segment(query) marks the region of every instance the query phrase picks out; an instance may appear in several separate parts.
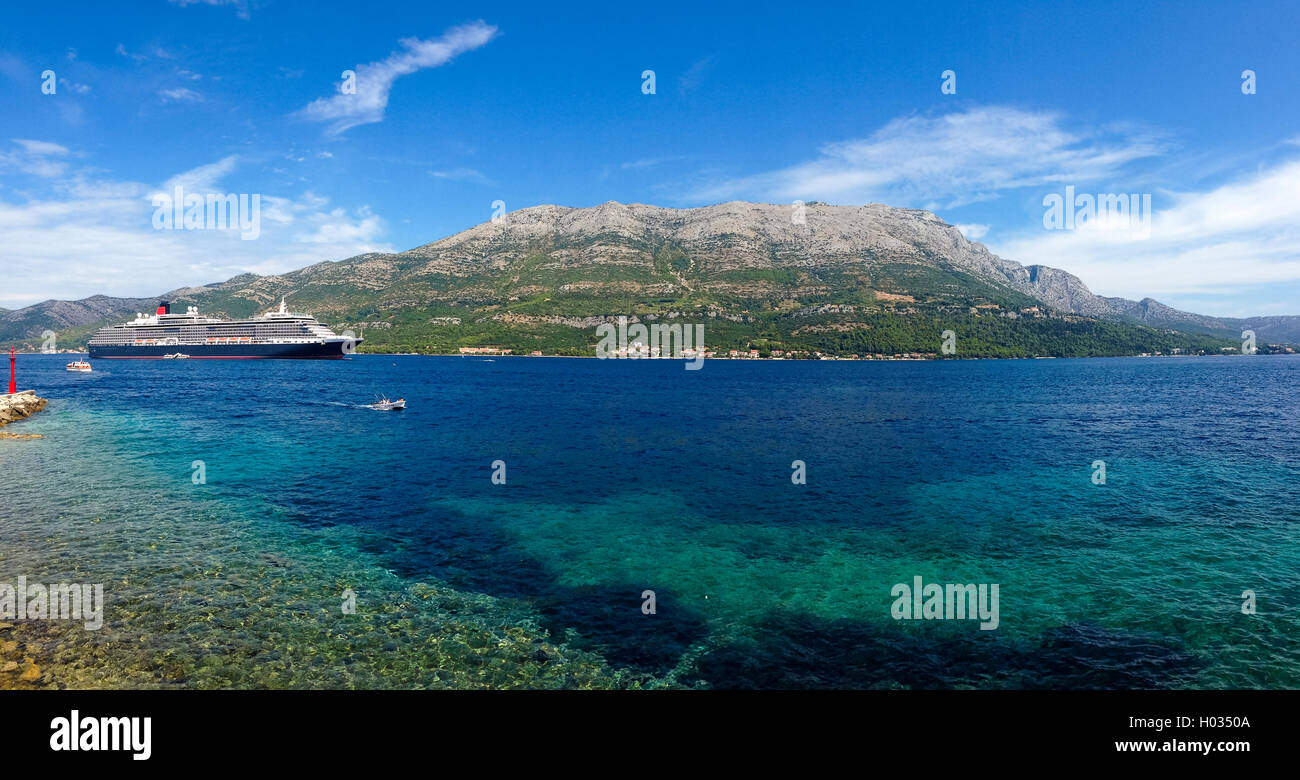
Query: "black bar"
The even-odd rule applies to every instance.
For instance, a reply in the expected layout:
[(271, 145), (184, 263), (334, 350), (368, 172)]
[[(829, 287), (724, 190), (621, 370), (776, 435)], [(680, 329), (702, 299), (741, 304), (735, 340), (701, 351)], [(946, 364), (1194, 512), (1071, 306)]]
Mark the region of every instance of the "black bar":
[[(486, 770), (511, 756), (544, 764), (597, 767), (604, 752), (640, 767), (701, 750), (722, 761), (813, 760), (821, 764), (841, 755), (863, 768), (900, 760), (919, 769), (952, 763), (971, 767), (1068, 767), (1077, 764), (1156, 765), (1180, 771), (1205, 764), (1220, 767), (1288, 760), (1293, 752), (1300, 693), (1262, 691), (1046, 692), (906, 691), (871, 692), (612, 692), (230, 691), (10, 691), (0, 720), (7, 756), (39, 760), (45, 768), (106, 763), (130, 768), (275, 766), (335, 768), (354, 763), (426, 761), (430, 755), (457, 756)], [(136, 761), (130, 752), (53, 751), (51, 721), (70, 717), (72, 710), (85, 717), (150, 717), (150, 758)], [(1156, 752), (1118, 751), (1116, 743), (1150, 743)], [(1186, 747), (1194, 741), (1214, 744), (1209, 754)], [(429, 766), (450, 767), (442, 758)]]

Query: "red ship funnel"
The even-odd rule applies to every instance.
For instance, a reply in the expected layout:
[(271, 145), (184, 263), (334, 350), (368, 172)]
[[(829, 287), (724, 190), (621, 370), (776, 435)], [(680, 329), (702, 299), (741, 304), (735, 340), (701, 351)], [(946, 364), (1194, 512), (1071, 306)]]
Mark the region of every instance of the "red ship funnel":
[(169, 302), (164, 301), (159, 303), (156, 313), (158, 315), (170, 314), (170, 306)]

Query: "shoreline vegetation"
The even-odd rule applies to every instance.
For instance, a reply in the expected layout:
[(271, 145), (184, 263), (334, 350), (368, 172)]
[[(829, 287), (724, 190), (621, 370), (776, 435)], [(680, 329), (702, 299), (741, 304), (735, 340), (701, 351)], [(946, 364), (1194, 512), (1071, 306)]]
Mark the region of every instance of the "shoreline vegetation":
[[(1142, 353), (1132, 354), (1067, 356), (1049, 355), (1001, 356), (971, 356), (924, 354), (914, 355), (824, 355), (803, 357), (765, 356), (737, 356), (717, 355), (709, 356), (706, 360), (771, 361), (816, 361), (901, 362), (1007, 360), (1033, 360), (1107, 358), (1134, 358), (1223, 357), (1248, 356), (1241, 352), (1219, 352)], [(479, 358), (544, 358), (601, 359), (593, 355), (535, 354), (516, 354), (511, 351), (468, 353), (426, 352), (397, 352), (358, 350), (357, 355), (390, 356), (425, 356)], [(604, 359), (676, 360), (690, 362), (693, 358), (683, 357), (642, 356), (635, 358), (621, 357)], [(1255, 354), (1298, 354), (1291, 347), (1270, 351), (1262, 348)]]
[[(1171, 352), (1149, 352), (1085, 355), (972, 355), (924, 353), (874, 354), (829, 354), (815, 353), (810, 355), (774, 354), (707, 354), (707, 360), (838, 361), (866, 361), (911, 362), (955, 360), (1026, 360), (1135, 357), (1139, 358), (1220, 357), (1250, 356), (1238, 350), (1222, 349), (1218, 351), (1199, 350), (1194, 352), (1179, 350)], [(548, 358), (599, 359), (597, 355), (531, 352), (523, 353), (507, 348), (480, 347), (471, 352), (451, 352), (435, 350), (413, 351), (394, 351), (360, 348), (353, 354), (381, 356), (421, 356), (483, 358)], [(1287, 345), (1260, 345), (1255, 355), (1300, 354), (1300, 349)], [(56, 352), (44, 352), (37, 350), (17, 350), (17, 355), (59, 354), (85, 357), (89, 354), (84, 350), (60, 350)], [(634, 356), (621, 356), (604, 359), (676, 360), (691, 361), (693, 357)]]
[[(767, 312), (713, 313), (670, 307), (643, 311), (635, 307), (626, 322), (644, 327), (682, 327), (703, 322), (705, 357), (720, 359), (925, 359), (1071, 357), (1099, 357), (1242, 352), (1242, 338), (1154, 328), (1042, 311), (1004, 312), (1008, 317), (936, 310), (884, 311), (868, 314), (844, 307), (823, 311), (815, 306), (803, 315)], [(600, 335), (596, 325), (608, 326), (616, 321), (609, 315), (542, 317), (510, 313), (471, 322), (455, 317), (435, 317), (426, 321), (427, 310), (419, 313), (391, 311), (330, 318), (336, 332), (352, 331), (365, 339), (357, 351), (369, 353), (460, 354), (464, 353), (557, 356), (595, 356)], [(1291, 347), (1260, 340), (1259, 351), (1284, 351)]]

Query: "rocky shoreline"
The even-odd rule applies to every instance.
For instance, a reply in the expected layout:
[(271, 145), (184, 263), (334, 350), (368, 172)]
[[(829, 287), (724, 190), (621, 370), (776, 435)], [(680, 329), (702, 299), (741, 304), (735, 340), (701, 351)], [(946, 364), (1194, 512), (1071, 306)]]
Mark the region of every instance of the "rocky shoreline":
[[(47, 399), (37, 396), (34, 391), (29, 390), (13, 394), (0, 394), (0, 428), (12, 422), (24, 419), (42, 410), (48, 403)], [(19, 439), (44, 438), (38, 434), (12, 434), (0, 432), (0, 438)]]

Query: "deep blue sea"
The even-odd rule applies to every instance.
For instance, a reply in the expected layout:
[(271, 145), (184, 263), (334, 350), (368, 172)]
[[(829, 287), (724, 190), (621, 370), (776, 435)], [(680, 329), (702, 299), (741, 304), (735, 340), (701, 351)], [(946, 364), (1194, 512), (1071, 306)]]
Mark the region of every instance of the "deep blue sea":
[[(91, 375), (64, 372), (67, 355), (21, 355), (18, 384), (52, 400), (46, 410), (3, 431), (44, 434), (44, 440), (0, 440), (0, 581), (104, 583), (108, 609), (98, 632), (53, 621), (1, 623), (0, 687), (191, 687), (1210, 688), (1300, 688), (1300, 356), (928, 362), (708, 361), (696, 372), (676, 362), (364, 355), (342, 361), (95, 361)], [(933, 583), (997, 583), (1000, 590), (1000, 625), (986, 632), (973, 620), (895, 620), (891, 589), (918, 576)], [(408, 400), (404, 413), (361, 408), (381, 393)], [(806, 464), (806, 485), (791, 482), (796, 459)], [(1243, 591), (1255, 593), (1255, 614), (1243, 613)], [(655, 614), (641, 611), (646, 590), (655, 592)], [(493, 483), (493, 462), (504, 461), (505, 484)], [(1105, 461), (1105, 484), (1094, 484), (1095, 461)], [(346, 591), (355, 595), (355, 615), (342, 612)]]

